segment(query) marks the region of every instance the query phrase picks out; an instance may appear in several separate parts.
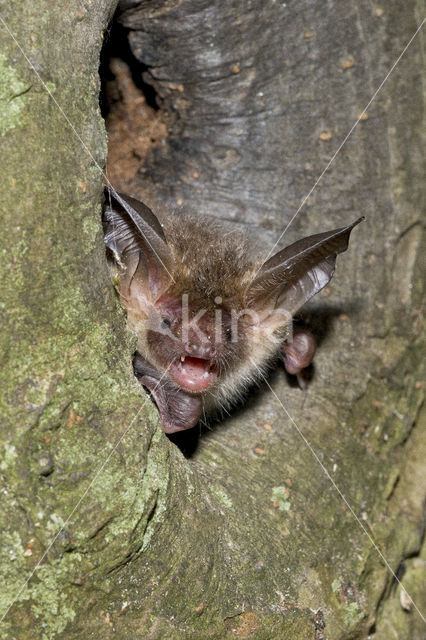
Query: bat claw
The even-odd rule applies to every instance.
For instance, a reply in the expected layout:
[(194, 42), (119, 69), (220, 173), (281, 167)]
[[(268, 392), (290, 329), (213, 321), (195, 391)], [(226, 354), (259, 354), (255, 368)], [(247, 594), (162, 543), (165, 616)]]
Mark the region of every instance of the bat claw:
[(301, 390), (306, 392), (308, 385), (307, 381), (306, 380), (303, 376), (303, 374), (302, 372), (298, 372), (300, 373), (296, 374), (296, 377), (299, 387)]

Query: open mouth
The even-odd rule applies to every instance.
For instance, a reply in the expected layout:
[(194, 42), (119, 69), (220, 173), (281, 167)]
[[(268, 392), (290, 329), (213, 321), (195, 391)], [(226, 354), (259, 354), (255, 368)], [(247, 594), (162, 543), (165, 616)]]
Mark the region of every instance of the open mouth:
[(169, 374), (175, 383), (187, 391), (196, 393), (204, 391), (211, 387), (217, 380), (217, 369), (213, 362), (209, 359), (198, 358), (190, 356), (182, 357), (174, 362), (169, 370)]

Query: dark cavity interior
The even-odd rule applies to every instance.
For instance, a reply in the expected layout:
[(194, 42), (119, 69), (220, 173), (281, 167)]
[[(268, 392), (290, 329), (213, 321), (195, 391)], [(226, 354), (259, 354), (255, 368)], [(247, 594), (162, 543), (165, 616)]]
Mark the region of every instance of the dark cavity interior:
[(147, 67), (136, 60), (129, 45), (128, 32), (119, 22), (119, 13), (117, 12), (104, 35), (104, 44), (102, 49), (99, 72), (101, 81), (100, 108), (105, 121), (108, 137), (108, 155), (106, 173), (112, 185), (117, 189), (136, 196), (141, 195), (141, 185), (144, 179), (145, 160), (153, 148), (162, 144), (167, 134), (165, 116), (161, 108), (161, 102), (152, 85), (146, 81)]

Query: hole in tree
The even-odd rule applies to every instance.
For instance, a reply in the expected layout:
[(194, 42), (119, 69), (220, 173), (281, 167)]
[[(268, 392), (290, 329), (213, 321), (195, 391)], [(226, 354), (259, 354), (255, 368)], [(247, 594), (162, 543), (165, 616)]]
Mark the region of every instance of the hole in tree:
[(148, 81), (149, 69), (134, 56), (129, 43), (129, 31), (120, 24), (116, 13), (104, 35), (104, 44), (101, 52), (99, 73), (101, 82), (100, 103), (101, 114), (105, 120), (108, 137), (107, 177), (116, 189), (137, 195), (141, 192), (145, 159), (154, 147), (162, 144), (167, 134), (164, 113), (161, 109), (161, 101), (153, 86)]
[(148, 106), (155, 110), (159, 109), (156, 92), (153, 86), (147, 83), (144, 79), (144, 75), (147, 71), (147, 66), (137, 61), (131, 50), (129, 43), (128, 36), (129, 31), (122, 26), (114, 17), (104, 36), (104, 44), (102, 48), (100, 59), (100, 72), (101, 82), (100, 105), (102, 117), (106, 118), (111, 110), (113, 111), (116, 103), (121, 99), (118, 93), (119, 89), (117, 86), (117, 70), (114, 71), (111, 67), (111, 60), (118, 59), (125, 63), (127, 70), (128, 79), (132, 81), (134, 87), (140, 90), (144, 97)]

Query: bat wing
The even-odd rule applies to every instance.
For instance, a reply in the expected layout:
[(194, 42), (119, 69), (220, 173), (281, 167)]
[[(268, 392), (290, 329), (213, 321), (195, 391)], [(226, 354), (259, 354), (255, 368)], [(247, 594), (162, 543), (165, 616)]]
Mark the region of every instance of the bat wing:
[(347, 249), (351, 230), (365, 218), (360, 218), (349, 226), (310, 236), (297, 241), (274, 255), (264, 263), (255, 278), (249, 286), (247, 294), (248, 305), (260, 309), (271, 307), (284, 310), (289, 319), (306, 302), (328, 284), (334, 273), (337, 255)]
[(144, 204), (126, 195), (119, 194), (109, 186), (105, 188), (105, 201), (103, 218), (104, 222), (104, 243), (111, 251), (115, 260), (122, 271), (120, 286), (129, 294), (130, 286), (135, 279), (141, 288), (149, 288), (149, 293), (157, 297), (167, 288), (172, 280), (173, 260), (172, 255), (160, 223), (152, 211)]

